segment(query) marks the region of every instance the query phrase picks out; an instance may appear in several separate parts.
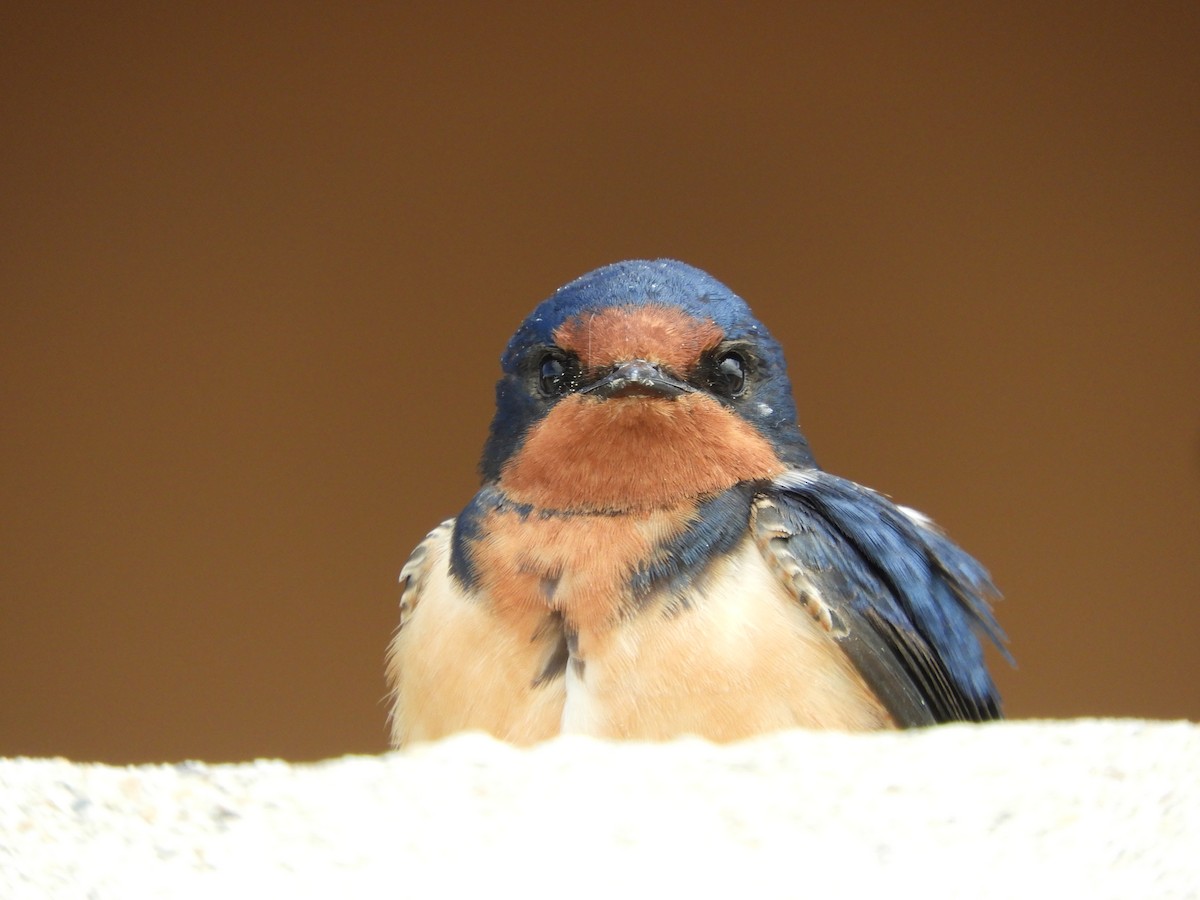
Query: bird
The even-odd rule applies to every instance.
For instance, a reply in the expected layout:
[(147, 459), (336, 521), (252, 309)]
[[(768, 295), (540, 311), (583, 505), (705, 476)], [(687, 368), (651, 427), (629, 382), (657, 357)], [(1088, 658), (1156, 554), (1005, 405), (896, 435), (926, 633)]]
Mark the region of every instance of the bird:
[(502, 355), (495, 410), (480, 462), (481, 486), (460, 513), (428, 532), (401, 569), (400, 622), (385, 654), (393, 748), (476, 730), (513, 744), (530, 745), (565, 733), (624, 740), (664, 741), (689, 735), (724, 743), (789, 728), (873, 731), (1002, 718), (1000, 698), (982, 654), (985, 639), (1009, 654), (991, 605), (1000, 596), (983, 566), (950, 540), (928, 517), (818, 466), (800, 426), (781, 346), (740, 297), (707, 273), (681, 261), (628, 260), (597, 269), (558, 289), (522, 322)]

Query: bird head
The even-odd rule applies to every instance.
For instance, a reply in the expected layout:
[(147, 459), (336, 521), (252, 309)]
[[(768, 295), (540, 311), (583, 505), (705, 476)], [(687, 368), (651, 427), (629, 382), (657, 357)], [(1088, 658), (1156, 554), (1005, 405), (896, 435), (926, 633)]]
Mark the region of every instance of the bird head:
[(496, 411), (481, 462), (482, 478), (537, 506), (601, 511), (669, 503), (681, 497), (716, 493), (740, 481), (772, 478), (787, 467), (815, 466), (798, 424), (781, 348), (740, 297), (708, 274), (678, 261), (626, 261), (600, 268), (560, 288), (529, 315), (514, 334), (501, 360), (503, 373), (496, 387)]

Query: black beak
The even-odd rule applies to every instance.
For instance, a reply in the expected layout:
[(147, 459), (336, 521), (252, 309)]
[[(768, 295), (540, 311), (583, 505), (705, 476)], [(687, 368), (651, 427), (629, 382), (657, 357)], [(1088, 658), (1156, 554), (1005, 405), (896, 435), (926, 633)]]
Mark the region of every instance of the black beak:
[(611, 372), (589, 385), (579, 389), (580, 394), (591, 394), (605, 399), (614, 397), (635, 396), (662, 397), (672, 398), (681, 394), (692, 392), (696, 389), (685, 382), (665, 374), (658, 365), (642, 359), (636, 359), (616, 365)]

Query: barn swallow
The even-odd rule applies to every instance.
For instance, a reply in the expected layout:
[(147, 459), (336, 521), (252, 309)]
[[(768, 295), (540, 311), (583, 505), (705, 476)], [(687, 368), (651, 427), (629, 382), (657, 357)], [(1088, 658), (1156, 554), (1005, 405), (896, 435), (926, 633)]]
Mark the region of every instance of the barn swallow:
[(653, 741), (689, 734), (723, 742), (790, 727), (860, 731), (999, 718), (1000, 704), (977, 634), (1004, 645), (988, 601), (997, 595), (986, 571), (923, 515), (818, 467), (799, 427), (781, 348), (740, 297), (706, 273), (677, 261), (626, 261), (598, 269), (560, 288), (523, 322), (504, 351), (495, 412), (481, 460), (482, 487), (460, 514), (430, 531), (403, 568), (399, 627), (387, 653), (395, 747), (472, 729), (523, 745), (564, 733)]

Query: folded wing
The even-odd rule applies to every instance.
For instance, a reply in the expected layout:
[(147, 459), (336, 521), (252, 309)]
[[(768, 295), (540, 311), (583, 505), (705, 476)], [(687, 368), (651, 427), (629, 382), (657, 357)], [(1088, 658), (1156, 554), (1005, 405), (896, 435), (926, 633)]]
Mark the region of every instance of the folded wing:
[(1001, 717), (999, 696), (984, 663), (979, 633), (1003, 648), (1004, 637), (991, 612), (989, 599), (999, 596), (983, 566), (945, 537), (929, 520), (856, 483), (814, 469), (790, 471), (776, 479), (757, 499), (754, 521), (758, 543), (796, 598), (831, 633), (900, 726), (909, 727), (959, 720), (982, 721)]

